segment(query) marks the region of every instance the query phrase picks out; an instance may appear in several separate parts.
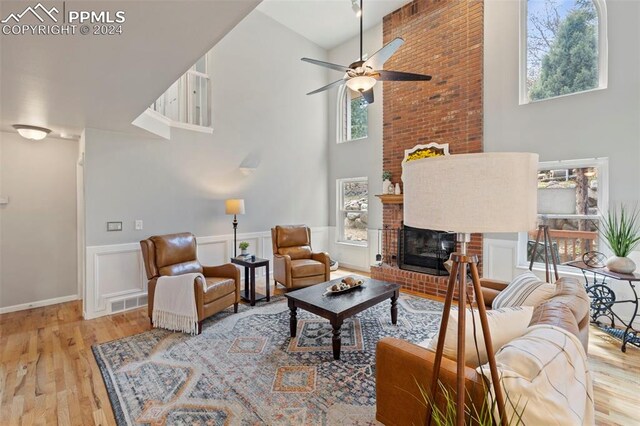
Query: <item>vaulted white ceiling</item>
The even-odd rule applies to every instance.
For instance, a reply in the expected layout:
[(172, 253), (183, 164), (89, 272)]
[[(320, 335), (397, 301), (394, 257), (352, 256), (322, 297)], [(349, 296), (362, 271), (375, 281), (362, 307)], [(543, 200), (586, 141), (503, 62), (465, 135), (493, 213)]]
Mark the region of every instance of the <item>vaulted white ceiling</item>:
[[(359, 34), (359, 20), (351, 10), (351, 0), (264, 0), (257, 8), (272, 18), (313, 42), (326, 49), (331, 49)], [(364, 29), (366, 30), (380, 23), (383, 17), (407, 3), (411, 0), (364, 0)]]
[[(0, 130), (11, 130), (11, 125), (17, 123), (49, 127), (56, 133), (78, 134), (86, 127), (116, 130), (132, 129), (130, 123), (200, 57), (222, 38), (258, 4), (259, 0), (173, 1), (102, 1), (66, 1), (66, 6), (76, 10), (99, 11), (125, 11), (126, 21), (122, 24), (123, 34), (115, 35), (0, 35)], [(13, 12), (20, 13), (31, 2), (2, 0), (0, 4), (0, 21)], [(54, 5), (62, 10), (62, 1), (44, 3), (48, 7)], [(25, 23), (30, 19), (38, 23), (33, 16), (24, 17)]]

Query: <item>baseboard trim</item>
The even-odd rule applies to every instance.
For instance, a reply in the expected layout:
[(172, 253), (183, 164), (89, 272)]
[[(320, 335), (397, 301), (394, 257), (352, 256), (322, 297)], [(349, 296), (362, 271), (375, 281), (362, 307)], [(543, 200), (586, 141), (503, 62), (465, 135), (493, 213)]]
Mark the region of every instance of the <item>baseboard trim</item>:
[(337, 261), (339, 262), (339, 269), (342, 268), (351, 270), (355, 271), (366, 272), (370, 272), (370, 268), (364, 268), (361, 266), (345, 263), (341, 261)]
[(30, 309), (42, 307), (72, 301), (79, 300), (81, 299), (78, 294), (74, 295), (65, 296), (54, 298), (33, 302), (21, 304), (5, 307), (0, 307), (0, 314), (15, 312)]

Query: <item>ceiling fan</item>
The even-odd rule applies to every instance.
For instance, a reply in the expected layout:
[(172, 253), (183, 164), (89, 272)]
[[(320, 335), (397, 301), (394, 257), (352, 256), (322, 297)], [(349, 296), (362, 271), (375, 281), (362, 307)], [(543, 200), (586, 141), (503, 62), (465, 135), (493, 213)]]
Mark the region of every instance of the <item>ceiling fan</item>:
[(301, 60), (307, 62), (345, 73), (344, 77), (318, 89), (306, 94), (309, 95), (318, 93), (339, 85), (345, 83), (350, 90), (360, 92), (368, 104), (374, 103), (373, 87), (378, 80), (383, 81), (426, 81), (431, 80), (432, 76), (428, 75), (382, 70), (383, 65), (400, 47), (405, 41), (399, 37), (388, 43), (366, 60), (363, 60), (363, 0), (360, 0), (360, 5), (358, 9), (355, 0), (352, 0), (352, 4), (357, 15), (360, 19), (360, 60), (346, 66), (308, 58), (301, 58)]

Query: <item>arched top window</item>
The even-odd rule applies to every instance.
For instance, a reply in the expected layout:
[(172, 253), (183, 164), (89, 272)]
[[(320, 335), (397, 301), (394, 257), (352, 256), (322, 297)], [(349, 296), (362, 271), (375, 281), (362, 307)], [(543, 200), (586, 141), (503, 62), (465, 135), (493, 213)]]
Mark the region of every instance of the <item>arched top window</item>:
[(336, 120), (337, 128), (337, 142), (339, 143), (368, 138), (368, 104), (360, 94), (351, 90), (344, 84), (339, 87), (337, 98), (337, 116)]
[(521, 0), (520, 37), (520, 104), (579, 93), (607, 87), (607, 18), (605, 0)]

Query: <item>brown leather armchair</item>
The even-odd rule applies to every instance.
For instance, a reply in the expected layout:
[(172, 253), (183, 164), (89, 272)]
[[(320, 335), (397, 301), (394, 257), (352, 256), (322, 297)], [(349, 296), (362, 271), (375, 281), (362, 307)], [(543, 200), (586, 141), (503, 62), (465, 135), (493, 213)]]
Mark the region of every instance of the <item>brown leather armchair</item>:
[(202, 273), (206, 279), (203, 280), (199, 277), (194, 280), (196, 303), (199, 324), (197, 333), (200, 333), (202, 321), (206, 318), (232, 305), (234, 306), (234, 312), (238, 312), (238, 305), (240, 298), (240, 270), (231, 263), (218, 266), (202, 266), (197, 259), (196, 249), (197, 243), (194, 235), (190, 233), (178, 233), (159, 236), (153, 236), (148, 239), (140, 241), (148, 282), (148, 317), (152, 318), (155, 288), (157, 280), (160, 276), (169, 276), (190, 273)]
[(294, 289), (309, 286), (330, 280), (330, 259), (328, 254), (323, 252), (313, 253), (311, 246), (310, 228), (303, 225), (293, 225), (289, 226), (277, 226), (271, 230), (274, 260), (274, 280), (276, 287), (278, 282), (288, 289)]

